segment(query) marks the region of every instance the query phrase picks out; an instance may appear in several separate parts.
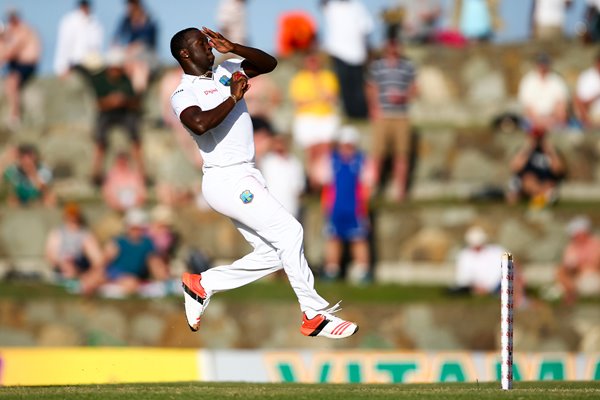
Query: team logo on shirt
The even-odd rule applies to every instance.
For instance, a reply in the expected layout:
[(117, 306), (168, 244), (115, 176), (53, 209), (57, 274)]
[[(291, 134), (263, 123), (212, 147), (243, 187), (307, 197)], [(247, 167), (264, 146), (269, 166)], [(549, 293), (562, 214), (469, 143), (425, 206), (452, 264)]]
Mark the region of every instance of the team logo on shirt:
[(248, 203), (252, 202), (253, 198), (254, 198), (254, 194), (252, 194), (249, 190), (245, 190), (240, 194), (240, 198), (244, 204), (248, 204)]
[(231, 82), (231, 78), (230, 78), (225, 75), (224, 75), (220, 77), (219, 81), (222, 85), (226, 86), (230, 86)]

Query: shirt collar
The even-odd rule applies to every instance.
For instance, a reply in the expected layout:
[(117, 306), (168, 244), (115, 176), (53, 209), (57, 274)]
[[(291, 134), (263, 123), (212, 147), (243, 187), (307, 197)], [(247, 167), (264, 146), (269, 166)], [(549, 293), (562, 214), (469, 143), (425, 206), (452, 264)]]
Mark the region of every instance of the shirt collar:
[(212, 71), (213, 73), (211, 77), (204, 77), (193, 75), (188, 74), (184, 73), (183, 76), (183, 80), (190, 81), (188, 82), (194, 83), (197, 81), (204, 80), (208, 80), (212, 81), (214, 76), (214, 71)]

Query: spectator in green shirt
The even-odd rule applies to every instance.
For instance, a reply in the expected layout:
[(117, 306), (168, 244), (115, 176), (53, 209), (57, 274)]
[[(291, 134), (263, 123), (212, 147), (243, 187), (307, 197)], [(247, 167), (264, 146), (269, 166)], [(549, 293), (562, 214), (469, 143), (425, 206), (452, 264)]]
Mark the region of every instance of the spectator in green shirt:
[(106, 60), (106, 68), (97, 74), (89, 76), (97, 98), (97, 105), (98, 113), (94, 137), (96, 145), (93, 166), (93, 180), (99, 187), (103, 180), (103, 166), (111, 129), (116, 126), (122, 127), (127, 133), (132, 143), (132, 155), (140, 171), (145, 175), (139, 129), (140, 129), (140, 105), (139, 98), (135, 93), (131, 82), (125, 73), (123, 65), (124, 61), (124, 53), (114, 50), (108, 53)]
[(37, 150), (33, 145), (23, 144), (17, 148), (15, 162), (7, 167), (4, 172), (3, 177), (8, 193), (8, 201), (10, 205), (19, 206), (17, 205), (25, 206), (38, 203), (46, 205), (53, 205), (55, 198), (49, 187), (52, 179), (52, 172), (40, 162)]

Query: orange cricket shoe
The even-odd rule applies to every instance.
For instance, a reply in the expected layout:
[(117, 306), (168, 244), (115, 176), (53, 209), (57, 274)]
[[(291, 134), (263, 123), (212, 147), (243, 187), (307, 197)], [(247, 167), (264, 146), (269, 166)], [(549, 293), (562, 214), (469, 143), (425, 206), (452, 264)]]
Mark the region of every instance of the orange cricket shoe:
[(184, 291), (185, 307), (185, 311), (188, 324), (191, 330), (195, 333), (198, 329), (200, 324), (200, 319), (209, 302), (209, 298), (201, 284), (201, 280), (202, 278), (200, 274), (193, 274), (185, 272), (182, 276), (182, 284)]
[(305, 313), (303, 313), (303, 320), (300, 330), (303, 335), (313, 337), (318, 336), (336, 339), (340, 339), (348, 337), (357, 332), (359, 328), (356, 324), (350, 321), (347, 321), (333, 315), (332, 314), (340, 310), (339, 303), (324, 311), (317, 311), (317, 315), (311, 319), (308, 319)]

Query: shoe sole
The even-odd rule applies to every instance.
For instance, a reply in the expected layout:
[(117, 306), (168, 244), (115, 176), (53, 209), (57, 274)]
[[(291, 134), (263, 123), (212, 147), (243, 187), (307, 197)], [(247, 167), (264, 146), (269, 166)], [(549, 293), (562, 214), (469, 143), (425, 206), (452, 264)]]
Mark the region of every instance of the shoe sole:
[[(186, 300), (183, 305), (187, 308), (187, 302), (189, 297), (189, 301), (194, 301), (204, 305), (206, 298), (201, 295), (193, 290), (190, 286), (189, 278), (190, 274), (184, 273), (182, 280), (182, 286), (184, 290), (184, 296)], [(186, 311), (186, 322), (192, 332), (197, 332), (200, 324), (200, 320), (198, 320), (198, 323), (194, 325), (190, 325), (187, 319), (187, 309)]]
[(186, 307), (186, 315), (185, 319), (187, 324), (192, 332), (197, 332), (199, 328), (200, 322), (200, 320), (198, 320), (198, 323), (194, 325), (191, 325), (188, 320), (187, 317), (187, 305), (188, 301), (195, 301), (191, 296), (190, 297), (186, 291), (184, 294), (185, 299), (184, 304), (185, 309)]

